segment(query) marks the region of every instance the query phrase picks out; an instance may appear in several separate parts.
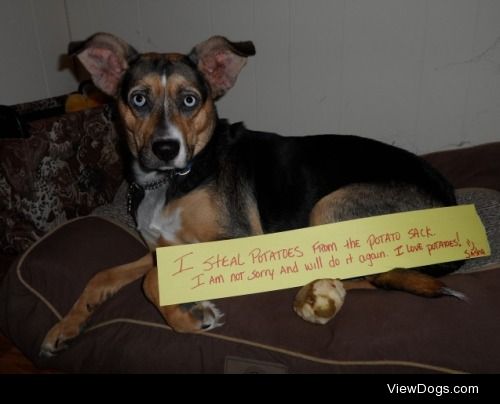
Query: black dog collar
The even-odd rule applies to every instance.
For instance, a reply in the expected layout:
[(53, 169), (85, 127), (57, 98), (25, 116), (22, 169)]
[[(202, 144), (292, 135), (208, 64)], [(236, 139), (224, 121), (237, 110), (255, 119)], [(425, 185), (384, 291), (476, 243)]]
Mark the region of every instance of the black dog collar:
[(132, 182), (129, 187), (128, 191), (127, 200), (127, 209), (128, 213), (132, 215), (135, 221), (136, 219), (136, 215), (139, 204), (141, 203), (145, 195), (146, 191), (156, 190), (165, 185), (175, 176), (184, 176), (190, 173), (192, 165), (190, 162), (185, 168), (181, 169), (172, 170), (172, 172), (167, 174), (164, 178), (141, 185), (136, 182)]

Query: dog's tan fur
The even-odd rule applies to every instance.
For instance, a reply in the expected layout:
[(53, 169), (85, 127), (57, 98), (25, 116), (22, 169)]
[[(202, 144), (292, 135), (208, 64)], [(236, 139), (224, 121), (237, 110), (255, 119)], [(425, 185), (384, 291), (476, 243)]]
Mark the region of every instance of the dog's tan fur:
[[(176, 194), (175, 181), (166, 181), (168, 171), (184, 175), (190, 170), (187, 164), (207, 150), (219, 123), (214, 102), (232, 87), (247, 58), (256, 52), (250, 42), (233, 43), (222, 37), (214, 37), (196, 46), (189, 55), (152, 53), (140, 54), (122, 41), (109, 34), (96, 34), (74, 49), (101, 89), (116, 98), (128, 145), (135, 162), (134, 168), (137, 181), (146, 191), (145, 199), (137, 210), (138, 227), (152, 251), (155, 247), (207, 241), (265, 233), (261, 206), (257, 203), (258, 194), (235, 172), (239, 167), (230, 154), (218, 165), (216, 178), (197, 183), (187, 192)], [(146, 296), (158, 309), (168, 324), (177, 332), (200, 332), (219, 326), (221, 314), (211, 302), (200, 302), (189, 305), (159, 306), (158, 275), (153, 251), (139, 260), (105, 270), (92, 278), (69, 313), (49, 331), (42, 344), (41, 352), (49, 356), (64, 348), (68, 340), (77, 337), (93, 311), (104, 301), (130, 282), (145, 276), (143, 285)], [(315, 201), (308, 212), (308, 225), (318, 225), (358, 217), (360, 210), (367, 216), (384, 212), (385, 206), (370, 207), (371, 202), (395, 200), (400, 204), (393, 209), (407, 209), (437, 206), (445, 203), (414, 186), (398, 186), (347, 182), (348, 185), (336, 186)], [(372, 276), (367, 281), (346, 283), (344, 289), (378, 287), (403, 290), (423, 296), (439, 296), (451, 292), (439, 281), (418, 271), (395, 271)], [(308, 321), (325, 323), (337, 312), (344, 294), (331, 294), (327, 287), (340, 290), (337, 282), (321, 280), (321, 284), (306, 285), (298, 295), (295, 308), (298, 313), (303, 305), (310, 305)], [(317, 305), (315, 292), (334, 297), (330, 305)], [(205, 164), (210, 164), (214, 156), (206, 159)], [(228, 139), (219, 140), (227, 146)], [(242, 129), (243, 137), (248, 134)]]

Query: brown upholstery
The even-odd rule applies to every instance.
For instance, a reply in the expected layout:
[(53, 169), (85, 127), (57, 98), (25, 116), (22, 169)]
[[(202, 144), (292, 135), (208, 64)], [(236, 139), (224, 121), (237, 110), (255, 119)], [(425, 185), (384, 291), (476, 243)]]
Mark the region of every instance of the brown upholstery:
[(38, 351), (45, 333), (73, 303), (92, 274), (104, 268), (140, 257), (147, 250), (134, 236), (119, 226), (103, 219), (88, 217), (71, 222), (54, 231), (32, 247), (8, 274), (0, 291), (0, 327), (37, 366), (76, 372), (218, 372), (231, 371), (342, 372), (497, 372), (500, 368), (500, 352), (497, 348), (497, 340), (500, 333), (500, 271), (496, 270), (449, 276), (444, 279), (449, 286), (465, 293), (470, 299), (469, 303), (450, 298), (426, 299), (399, 292), (377, 290), (350, 291), (343, 308), (336, 318), (326, 326), (311, 325), (298, 318), (290, 308), (296, 289), (217, 300), (217, 304), (226, 315), (224, 327), (202, 335), (180, 335), (169, 330), (156, 310), (143, 296), (140, 280), (128, 286), (97, 310), (85, 333), (71, 344), (71, 348), (53, 358), (39, 358)]
[(496, 142), (467, 148), (438, 152), (429, 154), (423, 157), (443, 174), (456, 188), (476, 187), (494, 189), (500, 191), (500, 142)]
[[(291, 308), (295, 289), (218, 300), (217, 304), (226, 315), (224, 327), (202, 335), (180, 335), (169, 330), (156, 310), (143, 295), (140, 281), (130, 284), (96, 311), (83, 335), (73, 342), (69, 350), (49, 359), (38, 357), (38, 351), (46, 331), (71, 307), (89, 278), (99, 270), (140, 257), (147, 250), (133, 235), (119, 226), (103, 219), (88, 217), (67, 223), (32, 246), (8, 273), (0, 286), (0, 330), (40, 367), (75, 372), (286, 372), (294, 373), (323, 372), (500, 372), (500, 351), (497, 346), (500, 333), (500, 280), (498, 213), (498, 193), (488, 192), (491, 197), (483, 202), (487, 230), (494, 256), (474, 264), (493, 269), (474, 273), (469, 262), (468, 273), (452, 275), (443, 278), (449, 286), (466, 294), (471, 300), (467, 303), (452, 298), (426, 299), (395, 291), (350, 291), (340, 313), (326, 327), (309, 324), (296, 317)], [(500, 142), (470, 148), (431, 154), (425, 157), (457, 187), (484, 187), (500, 191)], [(461, 195), (465, 204), (477, 201), (475, 194), (468, 191)]]

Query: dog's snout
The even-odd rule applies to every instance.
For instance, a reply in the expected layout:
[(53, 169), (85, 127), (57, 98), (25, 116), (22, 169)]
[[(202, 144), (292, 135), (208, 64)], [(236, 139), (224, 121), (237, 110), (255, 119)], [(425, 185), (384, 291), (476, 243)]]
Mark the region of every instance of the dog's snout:
[(180, 147), (180, 144), (178, 140), (160, 140), (153, 143), (152, 148), (154, 154), (160, 159), (165, 162), (168, 162), (174, 159), (178, 155)]

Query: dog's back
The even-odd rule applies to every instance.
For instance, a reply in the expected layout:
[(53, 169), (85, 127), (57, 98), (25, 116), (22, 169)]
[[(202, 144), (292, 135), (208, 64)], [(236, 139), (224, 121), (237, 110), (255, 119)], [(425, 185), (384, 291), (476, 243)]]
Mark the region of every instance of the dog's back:
[[(252, 42), (232, 42), (220, 36), (213, 37), (195, 46), (189, 54), (167, 53), (140, 53), (120, 39), (109, 34), (99, 33), (73, 48), (99, 88), (116, 99), (121, 120), (133, 161), (136, 188), (140, 189), (138, 216), (139, 227), (152, 251), (158, 246), (231, 238), (317, 225), (376, 215), (456, 204), (452, 188), (436, 171), (415, 155), (379, 142), (352, 136), (315, 136), (299, 138), (286, 138), (273, 134), (248, 131), (241, 125), (230, 126), (218, 118), (215, 102), (233, 86), (248, 57), (256, 54)], [(158, 273), (153, 252), (136, 261), (107, 269), (93, 277), (67, 316), (50, 330), (42, 345), (42, 353), (50, 355), (64, 348), (66, 341), (77, 336), (94, 309), (125, 285), (144, 275), (144, 292), (170, 325), (178, 332), (198, 332), (220, 326), (222, 315), (210, 301), (199, 302), (189, 305), (159, 306)], [(298, 294), (294, 307), (297, 313), (308, 321), (324, 324), (334, 316), (342, 303), (345, 291), (338, 280), (319, 280), (303, 287)], [(369, 277), (368, 282), (377, 287), (402, 290), (422, 296), (462, 295), (447, 288), (437, 279), (415, 271), (396, 269)], [(438, 275), (454, 269), (458, 263), (423, 269)]]
[[(332, 192), (348, 187), (358, 190), (357, 197), (349, 198), (345, 194), (345, 204), (357, 205), (357, 209), (349, 214), (347, 206), (344, 213), (336, 221), (440, 206), (451, 206), (456, 204), (453, 188), (442, 176), (420, 157), (399, 148), (373, 140), (356, 136), (328, 135), (297, 137), (285, 137), (270, 133), (247, 130), (241, 123), (230, 125), (221, 120), (215, 132), (212, 142), (203, 153), (195, 157), (193, 167), (199, 164), (204, 168), (203, 176), (224, 179), (218, 182), (219, 192), (228, 195), (234, 194), (235, 190), (243, 185), (246, 192), (251, 192), (257, 204), (264, 232), (282, 231), (309, 226), (311, 212), (318, 201)], [(376, 193), (381, 191), (385, 193), (384, 197)], [(229, 212), (239, 210), (234, 208), (228, 208)]]

